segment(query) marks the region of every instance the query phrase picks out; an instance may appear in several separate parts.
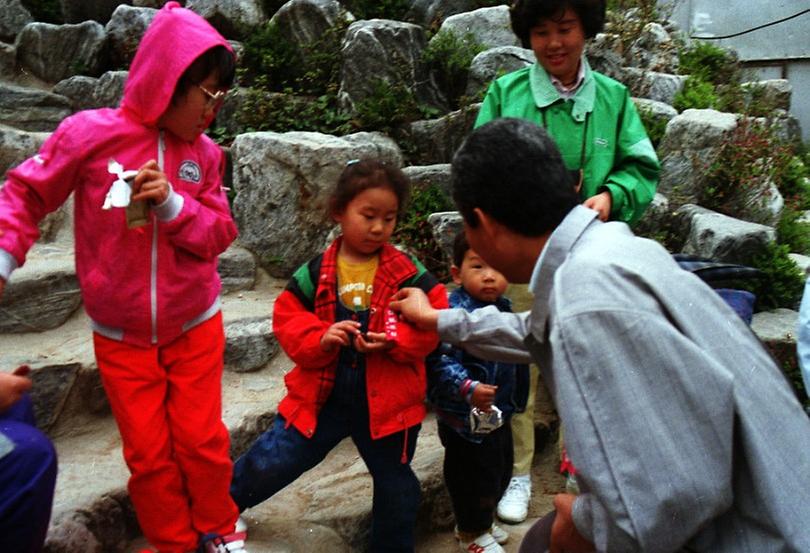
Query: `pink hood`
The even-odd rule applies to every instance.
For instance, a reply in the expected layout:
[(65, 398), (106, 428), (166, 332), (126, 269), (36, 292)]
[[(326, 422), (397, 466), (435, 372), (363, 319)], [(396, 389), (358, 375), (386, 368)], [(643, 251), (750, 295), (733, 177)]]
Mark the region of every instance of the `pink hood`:
[(121, 107), (137, 120), (146, 125), (153, 125), (168, 107), (176, 85), (184, 71), (202, 54), (213, 47), (221, 45), (233, 52), (231, 45), (202, 17), (172, 1), (158, 11), (143, 37), (130, 67)]

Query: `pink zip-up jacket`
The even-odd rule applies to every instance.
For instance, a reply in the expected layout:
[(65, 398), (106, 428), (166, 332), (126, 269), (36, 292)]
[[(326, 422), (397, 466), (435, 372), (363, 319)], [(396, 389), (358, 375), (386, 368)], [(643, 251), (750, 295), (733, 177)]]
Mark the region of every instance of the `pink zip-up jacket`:
[[(130, 68), (121, 107), (83, 111), (66, 118), (35, 155), (10, 172), (0, 194), (0, 277), (7, 281), (12, 271), (24, 263), (26, 253), (39, 236), (37, 222), (64, 202), (72, 191), (75, 196), (75, 259), (84, 305), (96, 332), (137, 346), (164, 345), (218, 312), (221, 286), (217, 271), (217, 257), (237, 236), (222, 183), (225, 155), (205, 134), (189, 143), (157, 128), (156, 122), (168, 106), (178, 80), (193, 61), (208, 49), (221, 44), (231, 50), (227, 41), (201, 17), (171, 1), (159, 10), (144, 36)], [(123, 208), (102, 209), (106, 195), (116, 177), (107, 171), (110, 157), (128, 169), (137, 169), (150, 160), (157, 160), (173, 188), (166, 202), (152, 208), (150, 224), (129, 230)]]

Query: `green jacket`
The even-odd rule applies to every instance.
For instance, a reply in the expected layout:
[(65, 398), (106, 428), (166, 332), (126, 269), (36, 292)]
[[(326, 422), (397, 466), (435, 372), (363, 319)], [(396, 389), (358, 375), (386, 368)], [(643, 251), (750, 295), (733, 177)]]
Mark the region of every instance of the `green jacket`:
[[(585, 79), (570, 101), (562, 99), (544, 69), (538, 64), (504, 75), (491, 84), (475, 123), (476, 127), (498, 117), (515, 117), (529, 120), (544, 126), (543, 110), (549, 132), (558, 144), (567, 167), (573, 170), (580, 169), (583, 147), (585, 152), (582, 197), (587, 198), (608, 189), (612, 197), (611, 218), (632, 224), (639, 219), (654, 196), (660, 172), (658, 159), (627, 89), (624, 85), (591, 69), (584, 56)], [(582, 137), (587, 122), (587, 137)]]

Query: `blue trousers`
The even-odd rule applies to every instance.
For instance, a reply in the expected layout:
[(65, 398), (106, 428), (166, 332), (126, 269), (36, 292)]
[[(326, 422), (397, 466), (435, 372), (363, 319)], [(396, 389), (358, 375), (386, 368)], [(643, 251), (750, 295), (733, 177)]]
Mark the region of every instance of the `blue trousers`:
[[(235, 462), (231, 494), (241, 511), (262, 502), (295, 480), (304, 472), (315, 466), (346, 436), (352, 438), (373, 479), (373, 503), (370, 552), (375, 553), (411, 553), (414, 548), (414, 529), (421, 493), (420, 484), (410, 466), (421, 424), (404, 431), (375, 440), (370, 436), (367, 400), (365, 394), (365, 372), (361, 369), (339, 367), (335, 389), (319, 414), (316, 432), (312, 438), (307, 438), (278, 415), (270, 429), (259, 437), (247, 452)], [(407, 447), (407, 463), (402, 463), (403, 446)]]
[(13, 449), (0, 458), (0, 541), (4, 550), (25, 553), (37, 553), (41, 551), (44, 543), (51, 513), (57, 469), (56, 454), (51, 441), (34, 426), (34, 417), (30, 397), (26, 395), (6, 412), (0, 414), (0, 433), (13, 444)]

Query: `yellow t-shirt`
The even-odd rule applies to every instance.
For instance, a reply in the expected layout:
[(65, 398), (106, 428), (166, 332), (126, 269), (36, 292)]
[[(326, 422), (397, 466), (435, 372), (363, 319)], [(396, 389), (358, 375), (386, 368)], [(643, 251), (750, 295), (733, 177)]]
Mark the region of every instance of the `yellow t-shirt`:
[(354, 311), (361, 311), (369, 308), (373, 289), (373, 280), (380, 261), (377, 255), (364, 263), (354, 263), (347, 261), (342, 257), (338, 255), (337, 264), (338, 296), (343, 305)]

